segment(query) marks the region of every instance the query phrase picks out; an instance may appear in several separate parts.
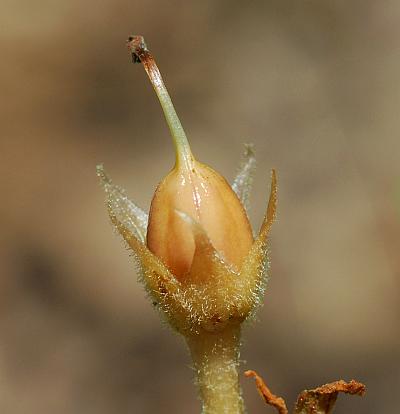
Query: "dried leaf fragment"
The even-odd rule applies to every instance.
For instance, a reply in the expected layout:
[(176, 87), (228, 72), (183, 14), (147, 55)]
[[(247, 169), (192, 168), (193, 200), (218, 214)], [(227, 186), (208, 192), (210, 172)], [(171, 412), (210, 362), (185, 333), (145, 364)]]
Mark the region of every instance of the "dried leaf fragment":
[(328, 414), (332, 412), (335, 403), (339, 392), (343, 392), (348, 394), (361, 396), (364, 395), (366, 389), (365, 385), (354, 380), (347, 382), (340, 380), (335, 382), (329, 383), (315, 389), (301, 392), (297, 400), (294, 413), (297, 414)]
[[(366, 390), (365, 385), (354, 380), (347, 382), (339, 380), (311, 390), (305, 390), (299, 394), (295, 407), (294, 414), (328, 414), (332, 412), (335, 403), (339, 392), (355, 395), (363, 396)], [(266, 403), (276, 408), (279, 414), (289, 414), (284, 399), (273, 394), (266, 385), (261, 377), (254, 370), (249, 370), (245, 372), (245, 376), (255, 378), (257, 388), (259, 393)]]
[(279, 414), (289, 414), (284, 400), (280, 397), (278, 397), (272, 393), (266, 385), (263, 380), (254, 370), (249, 370), (244, 373), (246, 377), (251, 377), (255, 378), (256, 385), (259, 393), (266, 403), (276, 408)]

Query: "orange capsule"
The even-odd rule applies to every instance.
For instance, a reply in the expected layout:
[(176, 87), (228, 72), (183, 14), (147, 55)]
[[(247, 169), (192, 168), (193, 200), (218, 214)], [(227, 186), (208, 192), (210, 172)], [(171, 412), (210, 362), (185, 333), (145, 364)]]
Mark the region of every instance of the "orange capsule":
[(189, 165), (177, 163), (175, 167), (163, 180), (159, 185), (152, 200), (147, 235), (147, 246), (153, 253), (159, 257), (178, 279), (183, 280), (185, 274), (190, 271), (195, 248), (194, 238), (190, 224), (183, 220), (177, 211), (183, 212), (203, 227), (215, 249), (231, 265), (239, 271), (244, 258), (250, 250), (253, 240), (251, 227), (243, 207), (235, 193), (225, 179), (211, 168), (192, 159)]

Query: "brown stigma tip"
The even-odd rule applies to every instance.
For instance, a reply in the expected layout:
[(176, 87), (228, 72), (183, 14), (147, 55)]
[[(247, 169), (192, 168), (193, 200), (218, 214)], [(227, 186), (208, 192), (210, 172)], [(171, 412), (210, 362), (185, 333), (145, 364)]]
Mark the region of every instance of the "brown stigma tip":
[(127, 46), (132, 56), (132, 59), (133, 63), (141, 63), (143, 58), (148, 54), (148, 49), (143, 36), (139, 35), (130, 35), (127, 41)]

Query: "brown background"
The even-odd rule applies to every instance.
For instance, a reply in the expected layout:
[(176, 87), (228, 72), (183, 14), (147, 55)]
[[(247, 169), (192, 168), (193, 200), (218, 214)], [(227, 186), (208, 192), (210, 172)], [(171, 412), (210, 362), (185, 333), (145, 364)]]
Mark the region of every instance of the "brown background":
[[(156, 99), (141, 67), (131, 65), (124, 41), (130, 33), (144, 34), (157, 60), (198, 159), (211, 165), (231, 180), (239, 162), (243, 142), (254, 142), (258, 157), (258, 173), (252, 199), (251, 221), (258, 228), (266, 205), (270, 168), (276, 167), (280, 180), (279, 218), (272, 233), (272, 278), (258, 322), (245, 329), (242, 368), (257, 369), (277, 394), (285, 396), (291, 407), (299, 390), (341, 378), (355, 378), (368, 384), (367, 397), (340, 397), (337, 413), (398, 413), (399, 355), (400, 216), (399, 133), (400, 79), (400, 6), (398, 0), (326, 1), (317, 0), (201, 1), (120, 0), (88, 1), (2, 1), (0, 32), (1, 57), (0, 272), (0, 413), (11, 414), (199, 413), (187, 354), (181, 339), (162, 326), (136, 279), (132, 261), (109, 224), (94, 166), (101, 161), (115, 181), (123, 185), (137, 203), (147, 209), (155, 187), (173, 164), (172, 145)], [(259, 399), (251, 380), (242, 380), (249, 413), (274, 412)]]

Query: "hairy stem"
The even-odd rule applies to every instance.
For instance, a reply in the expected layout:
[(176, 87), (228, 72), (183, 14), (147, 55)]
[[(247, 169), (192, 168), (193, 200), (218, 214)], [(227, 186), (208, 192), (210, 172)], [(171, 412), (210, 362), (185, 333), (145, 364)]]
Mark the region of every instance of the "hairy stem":
[(238, 373), (239, 357), (240, 335), (240, 326), (229, 326), (221, 332), (213, 333), (202, 331), (197, 336), (192, 336), (187, 340), (193, 361), (196, 374), (196, 380), (203, 406), (202, 414), (239, 414), (244, 413), (244, 406), (239, 383)]

